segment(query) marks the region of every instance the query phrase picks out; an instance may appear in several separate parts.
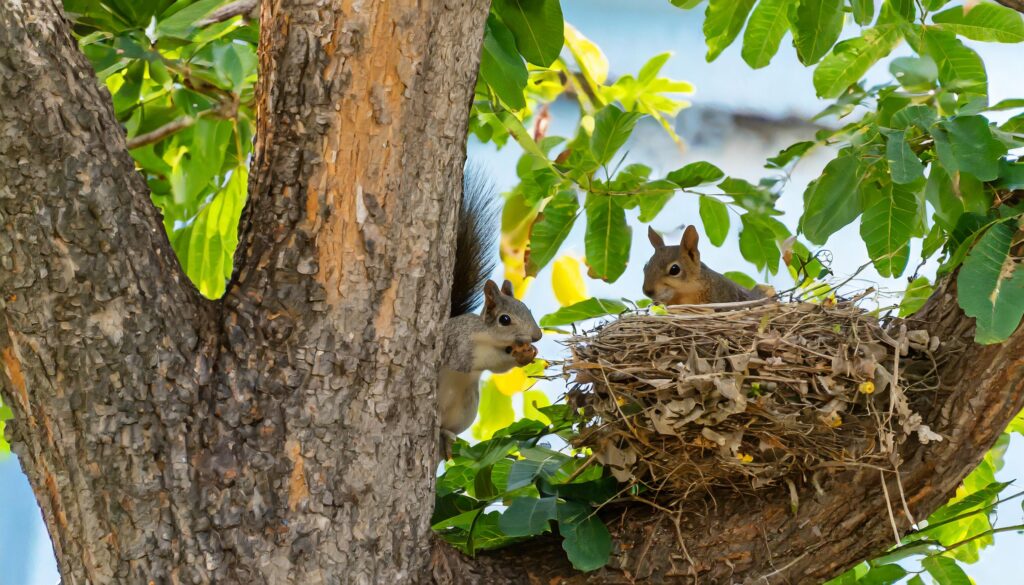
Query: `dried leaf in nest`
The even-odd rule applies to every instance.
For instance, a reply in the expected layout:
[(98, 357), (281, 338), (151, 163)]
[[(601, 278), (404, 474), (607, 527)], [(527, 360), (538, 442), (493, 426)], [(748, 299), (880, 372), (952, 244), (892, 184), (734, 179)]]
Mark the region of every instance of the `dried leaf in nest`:
[[(784, 481), (800, 481), (822, 469), (838, 469), (851, 464), (889, 465), (896, 446), (913, 434), (922, 442), (941, 440), (913, 409), (914, 396), (924, 397), (939, 386), (934, 374), (939, 340), (920, 330), (910, 331), (898, 320), (883, 322), (851, 302), (840, 302), (827, 306), (804, 303), (777, 303), (751, 307), (673, 312), (661, 316), (634, 312), (567, 341), (575, 358), (566, 365), (566, 374), (575, 377), (570, 392), (576, 405), (585, 407), (589, 418), (576, 441), (576, 446), (588, 446), (619, 480), (643, 483), (665, 501), (677, 501), (714, 489), (752, 490)], [(907, 378), (906, 371), (931, 373)]]

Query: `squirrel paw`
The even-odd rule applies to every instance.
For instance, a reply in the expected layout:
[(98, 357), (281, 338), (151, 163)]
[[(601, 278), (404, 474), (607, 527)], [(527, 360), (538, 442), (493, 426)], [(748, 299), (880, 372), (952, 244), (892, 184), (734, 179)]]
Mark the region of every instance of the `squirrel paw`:
[(531, 363), (536, 357), (538, 352), (536, 347), (529, 343), (518, 343), (511, 346), (506, 347), (506, 353), (512, 354), (518, 366), (525, 366)]
[(456, 434), (446, 429), (440, 429), (440, 433), (439, 437), (441, 454), (444, 460), (449, 460), (453, 458), (452, 447), (457, 438)]

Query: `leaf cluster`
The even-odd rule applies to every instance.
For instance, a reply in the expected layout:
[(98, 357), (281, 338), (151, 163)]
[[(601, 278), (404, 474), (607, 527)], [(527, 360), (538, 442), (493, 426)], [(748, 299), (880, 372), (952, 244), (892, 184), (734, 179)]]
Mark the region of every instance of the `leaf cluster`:
[(567, 555), (574, 567), (582, 571), (596, 570), (607, 562), (611, 549), (611, 538), (606, 526), (597, 514), (597, 508), (617, 495), (620, 489), (618, 483), (582, 454), (566, 454), (548, 447), (540, 441), (551, 435), (571, 436), (575, 414), (566, 404), (539, 408), (551, 422), (547, 424), (526, 418), (498, 431), (489, 439), (470, 445), (460, 440), (453, 447), (453, 457), (438, 480), (432, 527), (445, 540), (466, 554), (472, 555), (479, 551), (498, 548), (532, 537), (557, 531)]

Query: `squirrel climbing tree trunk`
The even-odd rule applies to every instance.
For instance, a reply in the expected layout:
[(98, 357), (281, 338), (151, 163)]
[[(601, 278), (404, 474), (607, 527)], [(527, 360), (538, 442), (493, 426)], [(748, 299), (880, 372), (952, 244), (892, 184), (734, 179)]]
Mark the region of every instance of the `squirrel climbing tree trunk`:
[[(799, 511), (792, 515), (787, 494), (762, 501), (719, 500), (718, 505), (675, 520), (632, 507), (611, 524), (618, 542), (611, 567), (586, 576), (571, 572), (556, 542), (541, 540), (469, 561), (433, 541), (429, 526), (436, 444), (434, 386), (448, 293), (467, 119), (487, 10), (486, 2), (433, 0), (350, 3), (339, 0), (266, 0), (262, 2), (258, 139), (234, 274), (222, 301), (202, 300), (180, 270), (103, 89), (73, 39), (58, 0), (24, 0), (0, 4), (0, 392), (16, 414), (8, 432), (43, 511), (65, 583), (306, 583), (541, 582), (622, 582), (634, 579), (716, 582), (818, 582), (891, 542), (885, 507), (892, 506), (902, 529), (908, 521), (870, 475), (827, 484), (823, 494), (801, 493)], [(929, 415), (949, 441), (906, 450), (902, 480), (910, 509), (921, 518), (946, 498), (1024, 401), (1024, 335), (1020, 330), (1002, 347), (967, 346), (948, 366), (950, 391)], [(922, 315), (943, 339), (968, 337), (971, 325), (942, 288)]]

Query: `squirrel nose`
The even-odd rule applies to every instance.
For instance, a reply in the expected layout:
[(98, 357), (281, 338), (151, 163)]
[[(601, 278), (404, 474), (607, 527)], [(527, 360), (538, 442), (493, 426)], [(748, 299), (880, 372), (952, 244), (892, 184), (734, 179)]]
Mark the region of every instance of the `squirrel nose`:
[(650, 298), (653, 298), (655, 292), (652, 288), (644, 287), (643, 290), (644, 295)]
[(532, 334), (531, 338), (533, 342), (535, 342), (539, 341), (542, 337), (542, 332), (539, 328)]

